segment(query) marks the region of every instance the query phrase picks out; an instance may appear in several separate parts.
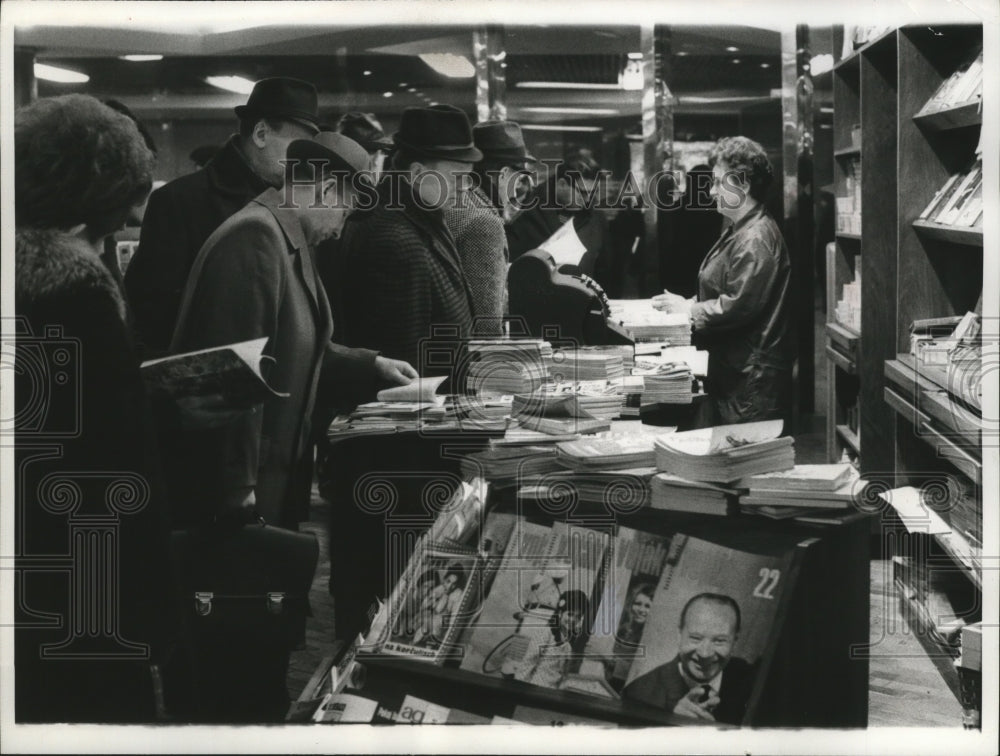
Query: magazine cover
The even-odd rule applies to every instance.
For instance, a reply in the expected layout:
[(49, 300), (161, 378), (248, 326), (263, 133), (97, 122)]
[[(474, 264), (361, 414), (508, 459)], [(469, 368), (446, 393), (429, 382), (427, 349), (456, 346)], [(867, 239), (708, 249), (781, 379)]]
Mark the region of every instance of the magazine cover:
[(745, 720), (755, 684), (767, 674), (761, 660), (774, 633), (779, 632), (774, 620), (782, 598), (789, 590), (794, 551), (774, 556), (740, 551), (679, 534), (672, 539), (673, 556), (661, 575), (641, 639), (645, 654), (633, 661), (622, 696), (695, 720), (740, 724)]
[(467, 620), (469, 598), (475, 594), (474, 586), (478, 572), (478, 557), (473, 553), (454, 552), (430, 545), (415, 554), (416, 560), (404, 576), (406, 584), (396, 598), (390, 618), (389, 637), (382, 647), (384, 653), (434, 661), (443, 659), (451, 647), (451, 641)]
[(642, 643), (643, 630), (649, 617), (660, 578), (672, 557), (670, 536), (656, 535), (621, 526), (610, 547), (603, 590), (580, 673), (589, 676), (603, 676), (609, 687), (606, 695), (613, 696), (622, 690), (635, 659), (645, 657), (645, 649)]
[(549, 527), (520, 519), (487, 595), (476, 623), (463, 639), (464, 655), (462, 668), (476, 673), (517, 680), (549, 688), (561, 688), (569, 675), (578, 671), (593, 619), (591, 606), (596, 582), (601, 570), (609, 534), (561, 522)]

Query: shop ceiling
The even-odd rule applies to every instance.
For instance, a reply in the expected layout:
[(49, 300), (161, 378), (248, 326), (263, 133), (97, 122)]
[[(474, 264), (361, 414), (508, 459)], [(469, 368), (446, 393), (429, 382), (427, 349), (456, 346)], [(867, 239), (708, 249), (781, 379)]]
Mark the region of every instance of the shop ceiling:
[[(57, 26), (22, 27), (15, 31), (15, 44), (34, 49), (37, 61), (85, 73), (91, 78), (86, 85), (69, 85), (38, 81), (41, 96), (81, 90), (103, 97), (118, 97), (144, 117), (177, 118), (230, 116), (232, 107), (246, 96), (222, 91), (205, 82), (208, 76), (239, 76), (252, 80), (278, 75), (293, 76), (314, 82), (320, 91), (321, 110), (334, 113), (356, 108), (386, 115), (398, 112), (405, 106), (442, 102), (470, 108), (475, 100), (475, 78), (450, 78), (434, 70), (417, 56), (428, 53), (450, 53), (472, 59), (472, 28), (451, 26), (341, 26), (293, 25), (240, 27), (236, 22), (228, 28), (144, 28)], [(639, 51), (639, 29), (633, 26), (601, 27), (535, 25), (505, 27), (507, 102), (510, 117), (529, 123), (595, 123), (640, 115), (641, 92), (614, 88), (630, 53)], [(742, 26), (676, 26), (671, 28), (671, 83), (681, 113), (732, 113), (747, 105), (773, 99), (781, 86), (780, 34), (777, 30)], [(830, 28), (812, 29), (812, 50), (823, 52), (830, 48)], [(162, 61), (128, 62), (117, 56), (143, 53), (164, 55)], [(607, 85), (601, 89), (580, 89), (587, 84)], [(534, 88), (533, 82), (547, 82), (545, 88)]]

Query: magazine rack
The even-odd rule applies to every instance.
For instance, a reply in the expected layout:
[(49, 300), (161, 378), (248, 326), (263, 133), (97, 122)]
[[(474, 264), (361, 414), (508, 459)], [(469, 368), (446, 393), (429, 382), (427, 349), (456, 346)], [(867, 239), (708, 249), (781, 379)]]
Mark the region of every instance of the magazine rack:
[[(642, 509), (633, 514), (617, 516), (617, 524), (652, 533), (682, 533), (736, 550), (786, 549), (793, 551), (791, 582), (783, 595), (763, 657), (766, 671), (756, 688), (743, 724), (758, 727), (863, 727), (867, 725), (869, 616), (868, 589), (869, 518), (856, 511), (829, 525), (773, 521), (753, 516), (720, 517)], [(693, 720), (630, 701), (608, 700), (570, 691), (541, 688), (514, 680), (493, 678), (451, 666), (380, 655), (357, 656), (364, 671), (362, 684), (344, 691), (375, 699), (388, 709), (398, 708), (406, 694), (484, 717), (518, 718), (516, 710), (525, 706), (545, 723), (556, 725), (566, 722), (602, 723), (613, 726), (689, 726)], [(494, 508), (519, 506), (519, 515), (544, 519), (544, 512), (528, 512), (523, 501), (515, 505), (513, 491), (501, 491)], [(586, 524), (601, 516), (580, 506), (563, 519)], [(313, 699), (324, 684), (320, 669), (299, 700)], [(329, 669), (332, 657), (323, 663)]]

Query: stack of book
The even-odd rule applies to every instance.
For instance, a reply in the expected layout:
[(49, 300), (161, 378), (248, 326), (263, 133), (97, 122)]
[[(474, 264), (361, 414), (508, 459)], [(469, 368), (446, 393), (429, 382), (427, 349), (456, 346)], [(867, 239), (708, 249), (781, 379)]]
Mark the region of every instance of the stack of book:
[(621, 350), (617, 347), (582, 347), (575, 349), (563, 349), (554, 353), (551, 368), (551, 378), (557, 382), (606, 381), (619, 379), (626, 374)]
[(855, 272), (853, 281), (842, 284), (842, 298), (837, 301), (835, 308), (835, 318), (837, 322), (853, 330), (857, 333), (861, 333), (861, 270), (859, 265)]
[(571, 487), (576, 493), (579, 502), (604, 505), (610, 508), (618, 507), (629, 512), (650, 505), (650, 481), (656, 473), (655, 467), (649, 466), (632, 468), (614, 469), (589, 469), (585, 472), (567, 471), (548, 474), (544, 479), (546, 486), (561, 485)]
[(960, 68), (941, 84), (936, 92), (921, 110), (918, 116), (951, 108), (982, 98), (984, 70), (983, 63), (983, 53), (981, 50), (976, 59), (969, 64)]
[(983, 220), (983, 170), (981, 157), (969, 171), (953, 175), (934, 196), (931, 201), (920, 215), (918, 220), (952, 226), (981, 228)]
[(463, 457), (461, 463), (461, 473), (467, 477), (481, 477), (498, 486), (515, 484), (526, 478), (562, 469), (556, 460), (556, 449), (551, 445), (495, 447)]
[(863, 495), (864, 485), (853, 466), (846, 463), (797, 465), (788, 470), (751, 476), (740, 483), (739, 487), (750, 490), (739, 498), (742, 511), (777, 518), (796, 516), (810, 510), (821, 509), (847, 509)]
[(845, 166), (845, 180), (843, 193), (836, 195), (836, 231), (840, 233), (857, 235), (861, 234), (861, 228), (862, 224), (861, 213), (862, 204), (861, 199), (862, 173), (861, 162), (859, 158), (851, 158)]
[(570, 393), (556, 394), (540, 391), (531, 394), (514, 396), (511, 413), (522, 428), (558, 435), (570, 433), (579, 434), (601, 432), (610, 430), (610, 419), (593, 417), (583, 406), (578, 395)]
[(644, 467), (651, 467), (655, 465), (655, 457), (654, 446), (657, 435), (637, 433), (633, 435), (610, 436), (599, 438), (590, 438), (567, 442), (561, 442), (556, 445), (558, 461), (565, 467), (582, 472), (607, 469), (620, 469)]
[(673, 346), (691, 345), (691, 329), (690, 318), (687, 313), (667, 313), (654, 309), (649, 299), (637, 299), (635, 300), (610, 300), (611, 319), (619, 321), (636, 341), (656, 341), (665, 342)]
[(504, 340), (485, 340), (470, 343), (469, 348), (470, 357), (475, 360), (469, 365), (466, 375), (466, 387), (469, 392), (480, 394), (489, 393), (501, 395), (532, 392), (548, 381), (547, 355), (551, 355), (551, 346), (546, 342), (535, 340), (512, 341)]
[(794, 466), (794, 440), (790, 437), (779, 437), (784, 423), (780, 420), (775, 420), (713, 427), (660, 436), (655, 443), (655, 456), (658, 469), (688, 480), (724, 483), (730, 483), (755, 474), (789, 469)]
[(659, 366), (657, 372), (643, 376), (644, 388), (642, 399), (642, 405), (664, 404), (688, 404), (692, 402), (694, 378), (690, 368), (686, 363), (667, 363)]
[(658, 473), (651, 480), (651, 508), (658, 509), (725, 516), (733, 512), (738, 491), (732, 488), (711, 483), (687, 480), (667, 473)]
[(455, 395), (446, 399), (445, 410), (448, 417), (458, 417), (471, 420), (502, 420), (510, 416), (513, 399), (512, 395), (489, 395), (477, 396)]

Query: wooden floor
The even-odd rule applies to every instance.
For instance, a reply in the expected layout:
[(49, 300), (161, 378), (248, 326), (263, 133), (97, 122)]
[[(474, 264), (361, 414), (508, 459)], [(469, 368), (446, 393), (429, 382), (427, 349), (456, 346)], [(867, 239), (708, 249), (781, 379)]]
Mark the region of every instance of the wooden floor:
[[(961, 707), (901, 617), (898, 599), (894, 595), (890, 564), (883, 560), (871, 561), (871, 627), (872, 657), (870, 663), (869, 704), (869, 726), (924, 726), (961, 728)], [(329, 569), (327, 525), (328, 507), (314, 492), (310, 521), (303, 524), (303, 529), (316, 533), (320, 544), (320, 560), (310, 596), (314, 616), (308, 621), (306, 649), (293, 653), (288, 678), (288, 689), (293, 698), (297, 697), (324, 656), (330, 655), (334, 636), (333, 601), (328, 592)], [(803, 449), (808, 445), (803, 437)]]

